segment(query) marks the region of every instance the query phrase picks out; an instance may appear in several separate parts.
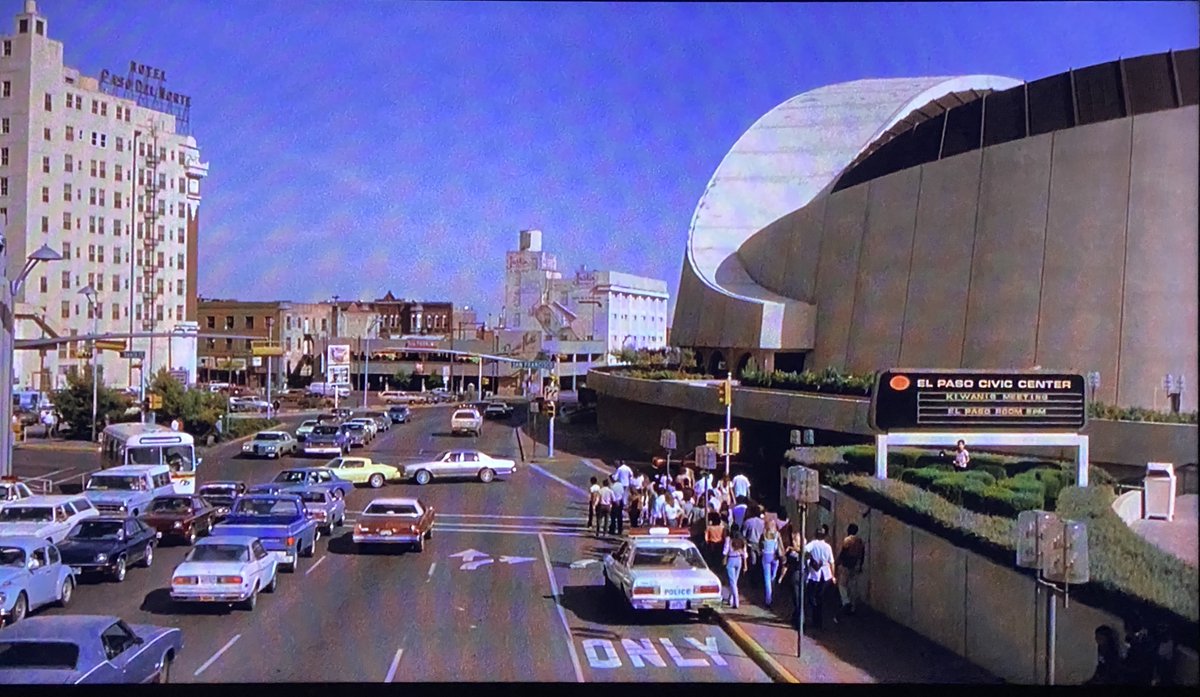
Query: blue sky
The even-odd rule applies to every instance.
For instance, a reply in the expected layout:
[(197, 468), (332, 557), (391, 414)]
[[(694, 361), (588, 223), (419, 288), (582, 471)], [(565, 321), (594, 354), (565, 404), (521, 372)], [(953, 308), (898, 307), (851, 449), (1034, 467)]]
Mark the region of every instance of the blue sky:
[[(66, 62), (90, 75), (124, 66), (132, 59), (166, 69), (169, 88), (193, 96), (192, 129), (212, 170), (203, 187), (199, 291), (203, 296), (261, 299), (377, 298), (389, 289), (399, 296), (455, 301), (496, 313), (502, 304), (504, 251), (515, 248), (519, 229), (537, 228), (565, 271), (585, 265), (666, 279), (674, 295), (693, 207), (725, 152), (760, 115), (796, 94), (824, 85), (858, 78), (990, 73), (1028, 80), (1121, 57), (1194, 47), (1200, 22), (1196, 3), (615, 4), (266, 0), (40, 0), (52, 37), (65, 43)], [(20, 10), (20, 0), (1, 0), (10, 18)]]

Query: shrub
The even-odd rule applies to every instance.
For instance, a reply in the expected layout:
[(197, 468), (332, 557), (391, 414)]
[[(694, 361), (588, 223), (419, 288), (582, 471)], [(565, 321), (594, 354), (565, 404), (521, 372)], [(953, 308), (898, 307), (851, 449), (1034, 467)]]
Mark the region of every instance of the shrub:
[(952, 473), (935, 478), (927, 487), (930, 492), (940, 496), (950, 502), (958, 506), (962, 505), (963, 493), (967, 479), (959, 473)]
[(1196, 424), (1200, 415), (1197, 411), (1176, 413), (1149, 409), (1138, 407), (1119, 407), (1098, 402), (1091, 402), (1088, 406), (1088, 414), (1090, 418), (1126, 421), (1138, 421), (1172, 423)]
[(968, 480), (973, 480), (982, 482), (984, 486), (990, 486), (996, 482), (996, 478), (991, 472), (980, 470), (969, 470), (963, 474), (964, 478)]
[(975, 472), (986, 473), (990, 475), (994, 482), (1008, 478), (1008, 474), (1003, 466), (991, 463), (977, 464), (973, 462), (970, 464), (971, 470), (968, 471)]
[(954, 470), (953, 461), (951, 457), (939, 457), (938, 455), (922, 454), (915, 458), (915, 466), (917, 467), (942, 469), (944, 471), (950, 471)]
[(234, 439), (253, 434), (259, 431), (272, 429), (280, 425), (281, 421), (274, 419), (241, 418), (229, 418), (225, 420), (226, 424), (223, 435), (224, 440)]
[(934, 481), (941, 478), (949, 473), (944, 470), (926, 467), (906, 470), (904, 471), (902, 481), (928, 490)]
[(1044, 493), (1047, 510), (1055, 510), (1055, 505), (1061, 490), (1072, 478), (1070, 474), (1057, 467), (1045, 467), (1031, 471), (1032, 475), (1043, 484)]

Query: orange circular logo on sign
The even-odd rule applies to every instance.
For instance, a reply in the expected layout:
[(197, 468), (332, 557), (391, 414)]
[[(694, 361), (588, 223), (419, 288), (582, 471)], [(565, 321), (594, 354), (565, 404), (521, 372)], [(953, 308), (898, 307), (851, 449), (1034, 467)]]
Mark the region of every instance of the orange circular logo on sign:
[(889, 385), (893, 390), (902, 391), (908, 388), (911, 383), (908, 377), (901, 375), (897, 375), (890, 378)]

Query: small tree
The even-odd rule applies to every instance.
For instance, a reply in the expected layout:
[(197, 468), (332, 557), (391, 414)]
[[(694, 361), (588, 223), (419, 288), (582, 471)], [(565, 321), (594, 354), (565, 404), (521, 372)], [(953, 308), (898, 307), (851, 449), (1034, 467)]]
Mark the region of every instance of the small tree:
[(227, 410), (227, 398), (222, 395), (201, 390), (187, 390), (164, 368), (155, 375), (150, 386), (150, 392), (162, 396), (162, 407), (156, 411), (156, 418), (161, 423), (167, 423), (178, 418), (182, 423), (183, 430), (195, 436), (203, 437), (214, 431), (216, 423)]
[(437, 389), (443, 387), (445, 383), (441, 375), (439, 374), (432, 374), (424, 377), (424, 381), (426, 389)]
[[(92, 426), (92, 409), (93, 387), (91, 367), (89, 364), (84, 370), (68, 373), (66, 388), (54, 392), (52, 399), (56, 409), (60, 415), (63, 423), (69, 428), (69, 437), (78, 440), (86, 440), (91, 438)], [(129, 405), (129, 399), (118, 391), (106, 387), (102, 379), (97, 390), (97, 433), (102, 430), (104, 423), (118, 421)]]
[(398, 389), (405, 390), (409, 389), (412, 382), (412, 373), (403, 369), (398, 369), (391, 379), (394, 384), (398, 386)]

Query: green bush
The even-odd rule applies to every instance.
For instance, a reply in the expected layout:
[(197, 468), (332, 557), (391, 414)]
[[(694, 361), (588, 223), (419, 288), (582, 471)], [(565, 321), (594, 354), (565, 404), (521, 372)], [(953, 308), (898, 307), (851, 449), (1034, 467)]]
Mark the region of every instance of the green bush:
[[(61, 425), (66, 429), (66, 438), (89, 440), (93, 431), (92, 410), (94, 386), (91, 375), (91, 366), (87, 364), (82, 371), (68, 373), (66, 388), (52, 392), (51, 399), (61, 419)], [(132, 401), (123, 393), (105, 386), (103, 377), (95, 387), (97, 414), (95, 429), (98, 434), (103, 431), (106, 423), (115, 423), (123, 420), (125, 412)]]
[(969, 471), (985, 473), (989, 474), (995, 482), (1009, 477), (1007, 472), (1003, 466), (990, 463), (985, 463), (981, 464), (971, 463)]
[(936, 480), (949, 473), (944, 470), (925, 467), (913, 469), (905, 470), (902, 476), (902, 481), (922, 488), (929, 489), (931, 484)]
[(229, 418), (225, 420), (226, 426), (223, 435), (223, 440), (236, 439), (262, 431), (276, 428), (281, 422), (275, 419), (239, 418)]
[(959, 473), (952, 473), (934, 479), (928, 486), (930, 492), (940, 496), (950, 502), (961, 507), (963, 500), (963, 494), (967, 479)]
[(1088, 414), (1090, 418), (1124, 421), (1136, 421), (1189, 424), (1197, 424), (1200, 415), (1197, 411), (1177, 413), (1148, 409), (1140, 407), (1119, 407), (1099, 402), (1091, 402), (1088, 406)]
[(996, 482), (996, 478), (991, 472), (980, 470), (969, 470), (963, 473), (964, 478), (970, 480), (974, 480), (982, 482), (984, 486), (990, 486)]
[(1044, 493), (1047, 510), (1055, 510), (1056, 502), (1062, 488), (1068, 484), (1073, 478), (1070, 474), (1058, 467), (1045, 467), (1030, 471), (1032, 475), (1043, 484)]
[(916, 457), (914, 466), (920, 468), (936, 468), (945, 471), (950, 471), (954, 470), (953, 460), (949, 456), (945, 457), (940, 457), (937, 455), (923, 454)]

